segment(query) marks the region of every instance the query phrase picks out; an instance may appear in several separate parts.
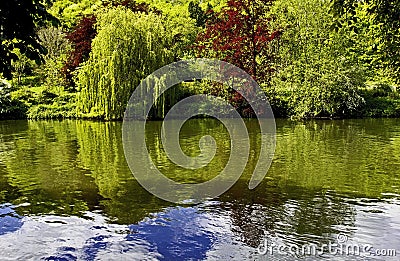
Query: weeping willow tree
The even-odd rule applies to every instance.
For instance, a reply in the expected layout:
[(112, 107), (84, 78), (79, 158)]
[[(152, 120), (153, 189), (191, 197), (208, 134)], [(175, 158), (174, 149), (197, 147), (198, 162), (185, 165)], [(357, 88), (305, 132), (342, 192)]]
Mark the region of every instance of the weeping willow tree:
[[(78, 97), (78, 116), (101, 118), (109, 120), (122, 118), (128, 100), (133, 91), (140, 81), (157, 69), (172, 62), (174, 58), (173, 48), (174, 36), (165, 24), (161, 16), (151, 13), (147, 14), (135, 13), (123, 7), (109, 9), (99, 16), (97, 24), (98, 33), (92, 44), (92, 51), (88, 60), (78, 71), (77, 80), (80, 93)], [(157, 111), (164, 111), (163, 98)]]

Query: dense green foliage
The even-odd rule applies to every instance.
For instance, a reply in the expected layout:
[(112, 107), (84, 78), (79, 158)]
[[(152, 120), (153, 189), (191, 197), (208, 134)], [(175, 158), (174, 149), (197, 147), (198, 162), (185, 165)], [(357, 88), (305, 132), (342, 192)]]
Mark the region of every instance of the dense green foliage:
[(38, 53), (42, 50), (37, 42), (35, 31), (36, 24), (40, 24), (47, 20), (50, 20), (51, 17), (44, 7), (42, 1), (34, 0), (27, 0), (23, 1), (15, 0), (8, 0), (0, 2), (0, 71), (6, 78), (11, 78), (12, 67), (11, 66), (11, 61), (19, 59), (13, 51), (17, 48), (32, 59), (39, 59)]
[(275, 92), (279, 94), (287, 105), (289, 115), (298, 117), (341, 116), (349, 115), (359, 108), (363, 101), (358, 91), (365, 83), (365, 70), (352, 51), (353, 44), (351, 34), (347, 27), (343, 27), (336, 31), (330, 31), (332, 17), (329, 13), (329, 2), (317, 0), (289, 0), (282, 1), (274, 6), (273, 12), (277, 14), (277, 24), (284, 31), (279, 42), (279, 68), (271, 86), (266, 88), (274, 88)]
[(100, 9), (103, 5), (103, 0), (54, 0), (52, 4), (49, 9), (49, 13), (50, 13), (59, 19), (63, 27), (72, 28), (77, 25), (82, 18), (94, 14), (96, 10)]
[[(0, 3), (1, 32), (0, 65), (2, 77), (9, 78), (11, 86), (2, 89), (0, 118), (80, 118), (121, 119), (130, 95), (140, 81), (156, 69), (176, 60), (198, 57), (217, 58), (237, 65), (254, 77), (262, 86), (277, 116), (298, 118), (333, 117), (398, 117), (400, 113), (400, 98), (398, 94), (400, 50), (399, 0), (332, 0), (328, 1), (318, 0), (238, 0), (234, 1), (216, 0), (198, 2), (187, 0), (168, 1), (164, 0), (58, 0), (39, 2), (35, 0), (25, 1), (21, 6), (14, 0), (8, 0)], [(179, 86), (161, 98), (152, 111), (151, 117), (158, 118), (163, 117), (166, 111), (181, 98), (191, 94), (202, 93), (222, 96), (234, 104), (243, 116), (252, 116), (251, 109), (240, 95), (216, 84), (192, 83)], [(59, 19), (56, 24), (52, 17)]]
[(188, 8), (189, 13), (191, 18), (196, 20), (196, 26), (201, 27), (205, 27), (205, 25), (208, 19), (211, 18), (211, 13), (212, 7), (210, 3), (208, 4), (207, 9), (208, 10), (203, 10), (199, 4), (192, 2), (190, 2)]
[(364, 49), (366, 56), (363, 56), (369, 64), (371, 69), (378, 70), (384, 70), (385, 75), (390, 75), (399, 85), (400, 81), (400, 0), (364, 0), (360, 1), (350, 0), (333, 0), (332, 10), (335, 15), (336, 26), (339, 27), (346, 25), (350, 26), (354, 32), (365, 37), (363, 42), (368, 42)]
[(26, 109), (18, 100), (14, 99), (11, 95), (12, 88), (10, 84), (5, 80), (0, 80), (0, 120), (3, 119), (10, 119), (22, 117), (24, 114)]

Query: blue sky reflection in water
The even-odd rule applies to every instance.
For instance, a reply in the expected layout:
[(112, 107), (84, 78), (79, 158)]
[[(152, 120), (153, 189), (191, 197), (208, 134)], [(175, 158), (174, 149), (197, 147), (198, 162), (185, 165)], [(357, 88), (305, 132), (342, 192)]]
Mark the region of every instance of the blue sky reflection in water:
[[(121, 124), (117, 122), (63, 121), (22, 121), (0, 122), (0, 244), (2, 260), (112, 260), (131, 259), (136, 260), (225, 259), (245, 259), (256, 260), (275, 259), (296, 260), (300, 257), (287, 255), (259, 256), (256, 249), (265, 237), (279, 244), (321, 244), (336, 240), (338, 233), (346, 234), (350, 242), (372, 245), (376, 248), (395, 248), (400, 246), (400, 163), (400, 121), (396, 119), (321, 121), (300, 123), (277, 121), (277, 148), (271, 169), (264, 181), (253, 192), (247, 189), (253, 157), (257, 154), (256, 148), (251, 152), (248, 169), (237, 184), (219, 198), (195, 206), (175, 205), (159, 200), (140, 187), (131, 174), (124, 160), (120, 134)], [(226, 133), (218, 123), (208, 120), (193, 120), (183, 127), (181, 135), (187, 154), (198, 154), (198, 136), (213, 133), (219, 145), (213, 165), (191, 175), (167, 162), (159, 146), (159, 122), (150, 123), (147, 139), (153, 159), (169, 177), (178, 181), (193, 182), (210, 178), (214, 171), (219, 171), (227, 160), (229, 145), (225, 138)], [(336, 260), (391, 259), (380, 257), (334, 256)], [(257, 147), (257, 140), (253, 139), (251, 145)], [(251, 131), (253, 122), (249, 121), (248, 126)], [(312, 256), (305, 259), (315, 260)]]
[[(88, 213), (86, 218), (53, 216), (49, 215), (20, 218), (18, 223), (21, 227), (15, 227), (10, 223), (6, 224), (2, 223), (0, 243), (2, 248), (2, 256), (12, 259), (77, 260), (119, 260), (123, 259), (140, 260), (171, 260), (236, 259), (251, 259), (262, 260), (267, 257), (258, 255), (256, 249), (248, 245), (237, 233), (246, 228), (235, 227), (230, 211), (204, 213), (205, 209), (222, 207), (214, 204), (210, 206), (167, 208), (165, 212), (157, 213), (136, 224), (127, 226), (123, 225), (109, 224), (100, 214)], [(394, 248), (399, 245), (400, 219), (398, 215), (400, 208), (398, 203), (385, 214), (381, 213), (378, 217), (370, 212), (365, 212), (365, 207), (357, 208), (360, 213), (360, 220), (353, 225), (362, 229), (353, 231), (349, 235), (355, 242), (372, 244), (377, 248), (390, 247)], [(304, 242), (325, 241), (323, 236), (304, 235), (293, 233), (292, 238), (284, 235), (285, 227), (284, 220), (280, 220), (276, 231), (263, 231), (267, 233), (274, 233), (274, 239), (278, 242), (294, 243), (300, 241)], [(296, 260), (295, 257), (274, 254), (276, 259)], [(345, 256), (343, 260), (350, 259), (361, 260), (366, 257)], [(380, 203), (378, 208), (383, 209), (391, 205)], [(344, 231), (352, 228), (349, 226), (343, 226)], [(1, 219), (5, 219), (4, 214)]]
[[(51, 216), (37, 216), (28, 218), (14, 217), (15, 213), (11, 211), (2, 215), (0, 220), (2, 225), (0, 233), (5, 236), (0, 239), (1, 245), (5, 250), (2, 257), (12, 257), (25, 259), (31, 257), (41, 258), (47, 260), (74, 260), (78, 259), (93, 260), (97, 258), (107, 259), (130, 258), (141, 260), (147, 258), (168, 260), (185, 259), (198, 260), (206, 258), (208, 251), (212, 250), (215, 237), (208, 215), (199, 213), (195, 208), (187, 208), (178, 207), (168, 209), (136, 224), (128, 226), (118, 225), (110, 225), (99, 215), (91, 213), (86, 218)], [(12, 209), (8, 206), (0, 209), (4, 212)], [(13, 218), (13, 222), (8, 221)], [(25, 248), (20, 249), (21, 245)]]
[(10, 204), (4, 204), (0, 205), (0, 235), (4, 235), (4, 234), (17, 231), (22, 225), (22, 220), (21, 222), (22, 217), (15, 213), (15, 212), (12, 205)]

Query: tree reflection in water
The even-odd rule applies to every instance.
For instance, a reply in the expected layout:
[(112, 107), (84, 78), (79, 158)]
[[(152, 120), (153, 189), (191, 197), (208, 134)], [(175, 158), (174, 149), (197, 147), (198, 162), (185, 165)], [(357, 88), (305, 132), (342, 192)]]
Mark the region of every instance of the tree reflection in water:
[[(372, 240), (369, 234), (379, 236), (382, 229), (393, 241), (391, 230), (398, 222), (390, 209), (396, 209), (400, 192), (400, 119), (376, 119), (371, 120), (315, 121), (296, 123), (284, 120), (277, 120), (277, 147), (273, 163), (264, 181), (254, 190), (247, 190), (248, 182), (258, 157), (257, 149), (258, 145), (256, 121), (247, 121), (251, 142), (252, 152), (245, 172), (237, 184), (214, 201), (194, 206), (176, 206), (152, 196), (137, 183), (126, 164), (123, 152), (120, 122), (68, 121), (9, 121), (0, 123), (0, 223), (2, 228), (0, 238), (12, 234), (25, 224), (24, 217), (56, 216), (61, 217), (80, 217), (91, 222), (94, 213), (106, 219), (100, 226), (118, 224), (124, 227), (121, 240), (136, 244), (125, 249), (137, 249), (139, 242), (146, 242), (146, 251), (156, 251), (155, 256), (204, 258), (230, 252), (222, 247), (225, 243), (232, 252), (237, 247), (237, 253), (251, 253), (266, 237), (276, 240), (299, 245), (306, 243), (325, 243), (341, 232), (368, 240)], [(188, 122), (181, 131), (182, 145), (187, 154), (195, 155), (199, 152), (198, 141), (201, 136), (211, 133), (219, 145), (215, 159), (206, 167), (194, 173), (175, 167), (167, 158), (161, 146), (159, 132), (160, 122), (148, 122), (147, 144), (152, 157), (169, 178), (182, 182), (201, 182), (214, 177), (224, 166), (229, 158), (230, 144), (228, 134), (216, 120), (197, 120)], [(104, 248), (109, 249), (113, 236), (99, 238), (94, 235), (86, 238), (87, 244), (97, 249), (94, 255)], [(364, 200), (372, 199), (367, 207), (363, 208)], [(376, 226), (367, 221), (373, 217)], [(98, 225), (90, 223), (89, 230)], [(100, 229), (103, 236), (108, 234)]]

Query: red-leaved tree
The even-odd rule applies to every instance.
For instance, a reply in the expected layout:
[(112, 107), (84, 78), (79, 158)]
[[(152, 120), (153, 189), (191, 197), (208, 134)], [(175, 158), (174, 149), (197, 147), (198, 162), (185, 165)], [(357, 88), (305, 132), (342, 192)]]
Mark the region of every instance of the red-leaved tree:
[(72, 72), (84, 61), (88, 58), (91, 51), (91, 43), (96, 35), (96, 30), (94, 26), (96, 22), (96, 17), (93, 15), (87, 17), (83, 17), (73, 31), (66, 36), (68, 40), (70, 40), (73, 46), (73, 50), (63, 70), (67, 80), (72, 84)]
[[(273, 0), (229, 0), (226, 6), (218, 13), (210, 11), (205, 30), (198, 35), (194, 46), (197, 57), (216, 58), (233, 64), (244, 70), (252, 76), (259, 83), (268, 81), (273, 71), (271, 64), (273, 56), (270, 46), (272, 41), (280, 35), (280, 31), (272, 31), (269, 24), (272, 18), (268, 17), (268, 12)], [(230, 100), (244, 116), (251, 116), (253, 112), (241, 95), (236, 92), (231, 92)], [(215, 88), (221, 87), (216, 85)]]
[(229, 0), (224, 8), (218, 13), (212, 12), (211, 18), (207, 22), (205, 31), (200, 33), (197, 38), (195, 46), (197, 50), (197, 55), (203, 57), (217, 58), (233, 64), (248, 72), (255, 80), (265, 81), (272, 69), (269, 63), (273, 58), (269, 47), (272, 40), (280, 35), (280, 31), (271, 31), (269, 24), (271, 18), (267, 16), (268, 11), (273, 0)]

